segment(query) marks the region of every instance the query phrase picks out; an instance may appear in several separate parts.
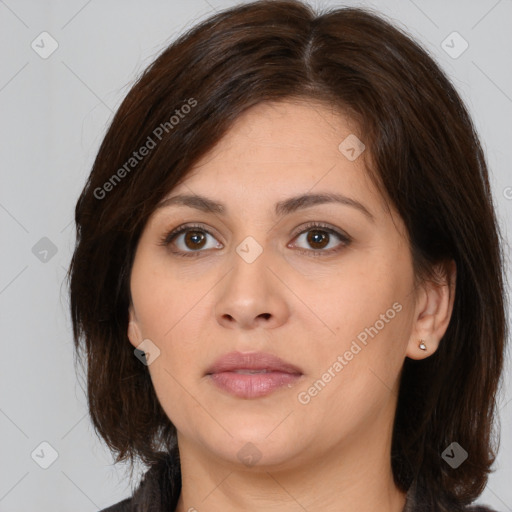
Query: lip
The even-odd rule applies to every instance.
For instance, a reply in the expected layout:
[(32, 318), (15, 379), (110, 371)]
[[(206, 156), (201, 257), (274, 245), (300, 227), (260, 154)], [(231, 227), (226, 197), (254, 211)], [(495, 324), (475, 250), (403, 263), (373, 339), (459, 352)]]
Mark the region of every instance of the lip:
[[(220, 357), (206, 372), (212, 383), (222, 390), (238, 397), (248, 399), (266, 396), (285, 386), (289, 387), (303, 376), (302, 371), (296, 366), (286, 362), (278, 357), (268, 353), (249, 353), (231, 352)], [(261, 373), (248, 373), (252, 371)]]

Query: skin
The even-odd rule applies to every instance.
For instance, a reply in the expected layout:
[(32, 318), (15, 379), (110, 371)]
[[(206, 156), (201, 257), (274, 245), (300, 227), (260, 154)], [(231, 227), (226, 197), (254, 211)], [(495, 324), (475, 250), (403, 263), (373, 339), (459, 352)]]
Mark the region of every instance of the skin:
[[(351, 132), (364, 142), (364, 137), (347, 118), (321, 103), (286, 101), (260, 104), (243, 113), (217, 147), (200, 161), (168, 197), (182, 193), (204, 195), (225, 205), (225, 216), (176, 205), (158, 208), (149, 220), (139, 242), (131, 275), (130, 341), (135, 347), (148, 338), (161, 352), (148, 367), (159, 400), (178, 432), (183, 484), (177, 512), (210, 510), (237, 511), (402, 511), (406, 496), (394, 484), (390, 461), (391, 437), (401, 371), (405, 358), (421, 359), (433, 355), (448, 325), (453, 305), (455, 271), (440, 284), (415, 284), (410, 247), (402, 221), (394, 210), (386, 208), (384, 197), (367, 176), (363, 155), (351, 162), (337, 147)], [(270, 352), (299, 367), (303, 374), (298, 382), (259, 399), (242, 399), (228, 394), (213, 386), (205, 371), (220, 355), (236, 350), (243, 352)], [(325, 374), (364, 329), (374, 325), (397, 302), (401, 308), (356, 355), (305, 405), (297, 397)], [(352, 206), (335, 203), (317, 204), (278, 218), (274, 212), (274, 204), (297, 194), (334, 192), (361, 202), (373, 218)], [(202, 233), (206, 239), (198, 244), (181, 234), (166, 247), (159, 243), (166, 234), (185, 223), (200, 223), (213, 234)], [(248, 235), (258, 243), (263, 252), (250, 264), (235, 251)], [(324, 239), (310, 239), (316, 228), (300, 227), (311, 221), (323, 223), (351, 238), (350, 244), (322, 231)], [(237, 453), (251, 442), (261, 458), (254, 465), (246, 465)], [(426, 352), (417, 347), (421, 338), (427, 346)], [(184, 258), (172, 251), (196, 253)]]

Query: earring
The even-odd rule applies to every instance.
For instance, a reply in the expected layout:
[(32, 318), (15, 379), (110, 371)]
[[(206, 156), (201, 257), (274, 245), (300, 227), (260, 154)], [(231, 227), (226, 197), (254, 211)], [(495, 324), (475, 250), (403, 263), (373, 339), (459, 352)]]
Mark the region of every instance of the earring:
[(420, 349), (424, 351), (428, 349), (427, 348), (424, 342), (424, 340), (420, 340), (419, 347)]

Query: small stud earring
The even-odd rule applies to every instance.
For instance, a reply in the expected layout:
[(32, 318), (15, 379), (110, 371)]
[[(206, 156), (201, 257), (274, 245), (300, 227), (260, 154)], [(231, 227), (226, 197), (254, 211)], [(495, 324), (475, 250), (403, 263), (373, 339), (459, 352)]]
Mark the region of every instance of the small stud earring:
[(428, 349), (427, 348), (423, 340), (420, 340), (419, 347), (420, 349), (424, 351)]

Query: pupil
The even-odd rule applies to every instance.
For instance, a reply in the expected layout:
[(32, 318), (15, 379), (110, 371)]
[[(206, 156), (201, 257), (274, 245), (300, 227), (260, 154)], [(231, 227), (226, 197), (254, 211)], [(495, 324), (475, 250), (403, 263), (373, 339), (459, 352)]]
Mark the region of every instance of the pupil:
[[(311, 232), (310, 230), (310, 234), (308, 237), (308, 243), (315, 248), (321, 248), (325, 247), (325, 244), (321, 244), (327, 240), (328, 236), (325, 232), (318, 230), (312, 230)], [(317, 246), (320, 245), (320, 247)]]
[[(204, 245), (205, 241), (205, 237), (204, 234), (198, 231), (190, 231), (186, 234), (185, 241), (187, 247), (194, 249), (200, 248)], [(189, 247), (188, 244), (189, 241), (192, 241), (193, 247)]]

